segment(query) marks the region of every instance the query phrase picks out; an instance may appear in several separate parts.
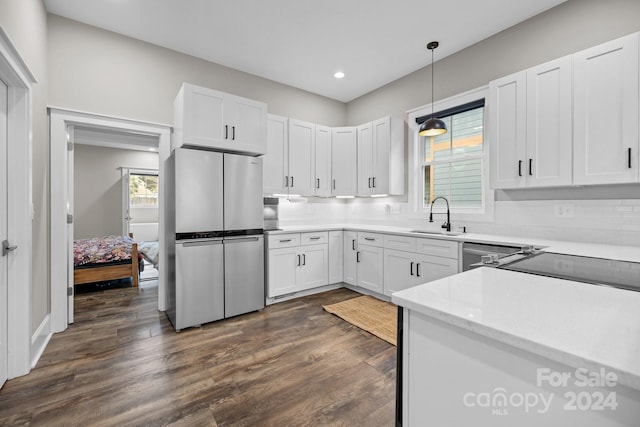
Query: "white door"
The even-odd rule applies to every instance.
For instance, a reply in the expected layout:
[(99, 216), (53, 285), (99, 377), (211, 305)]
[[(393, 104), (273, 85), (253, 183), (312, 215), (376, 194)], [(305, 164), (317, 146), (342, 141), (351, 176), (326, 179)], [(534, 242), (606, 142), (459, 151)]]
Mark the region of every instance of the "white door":
[(490, 82), (489, 97), (490, 117), (491, 165), (491, 180), (493, 188), (513, 188), (524, 187), (526, 183), (525, 175), (526, 139), (526, 72), (522, 71)]
[(383, 248), (364, 245), (360, 245), (358, 248), (357, 261), (357, 285), (381, 294), (383, 293), (383, 267), (384, 261), (383, 252)]
[(344, 282), (353, 285), (357, 285), (357, 232), (349, 231), (344, 231), (344, 261), (343, 265), (344, 271)]
[(74, 235), (73, 218), (74, 184), (74, 126), (67, 126), (67, 146), (68, 148), (67, 155), (68, 162), (67, 175), (67, 263), (68, 272), (67, 277), (67, 312), (68, 324), (74, 323), (74, 278), (73, 245)]
[(640, 146), (638, 142), (638, 120), (639, 110), (638, 89), (639, 85), (638, 46), (638, 33), (582, 51), (573, 55), (573, 72), (574, 114), (573, 126), (574, 138), (574, 185), (629, 183), (638, 182), (638, 150)]
[(297, 272), (296, 283), (296, 290), (305, 290), (323, 286), (328, 284), (328, 245), (325, 244), (321, 245), (313, 245), (304, 247), (304, 251), (299, 255), (301, 256), (299, 268)]
[(128, 236), (130, 232), (131, 212), (130, 194), (129, 190), (130, 176), (130, 170), (126, 168), (121, 168), (121, 182), (122, 190), (121, 188), (122, 200), (122, 236)]
[(358, 178), (357, 183), (358, 195), (369, 195), (373, 194), (373, 161), (374, 157), (373, 148), (373, 132), (372, 123), (368, 123), (357, 128), (357, 170)]
[(298, 266), (298, 247), (286, 248), (272, 249), (268, 251), (268, 267), (269, 265), (267, 297), (275, 297), (296, 291), (296, 273)]
[(225, 122), (229, 127), (228, 134), (227, 145), (231, 150), (257, 154), (262, 154), (266, 153), (266, 135), (267, 121), (266, 104), (240, 97), (232, 97), (232, 101), (225, 105)]
[(355, 167), (357, 160), (357, 135), (355, 127), (345, 127), (341, 128), (332, 128), (331, 154), (332, 196), (354, 196), (357, 191), (357, 168)]
[(394, 292), (408, 288), (415, 285), (415, 280), (417, 268), (416, 263), (413, 258), (415, 254), (407, 252), (389, 249), (384, 249), (384, 294), (389, 296)]
[[(0, 79), (0, 186), (0, 241), (7, 242), (7, 212), (8, 208), (7, 191), (7, 132), (8, 88)], [(3, 253), (0, 259), (0, 314), (0, 353), (0, 388), (4, 384), (8, 376), (8, 355), (7, 338), (8, 334), (7, 315), (8, 309), (7, 305), (8, 293), (8, 272), (7, 261), (8, 257), (5, 254), (3, 249)]]
[(390, 168), (391, 130), (391, 117), (385, 117), (385, 118), (374, 121), (372, 127), (374, 156), (372, 180), (373, 194), (389, 194), (390, 190), (389, 186), (390, 180)]
[(208, 148), (223, 148), (227, 146), (227, 140), (230, 136), (229, 126), (225, 124), (224, 110), (228, 95), (221, 92), (192, 85), (184, 84), (183, 117), (183, 144)]
[(292, 119), (289, 119), (289, 194), (307, 196), (315, 194), (313, 182), (315, 171), (314, 149), (315, 143), (315, 124)]
[(264, 194), (286, 194), (288, 191), (288, 159), (289, 155), (288, 150), (288, 119), (284, 117), (272, 115), (268, 115), (267, 140), (267, 152), (263, 157), (263, 184)]
[(318, 196), (331, 196), (331, 187), (330, 183), (331, 175), (331, 137), (332, 135), (331, 128), (324, 126), (316, 125), (315, 144), (315, 194)]

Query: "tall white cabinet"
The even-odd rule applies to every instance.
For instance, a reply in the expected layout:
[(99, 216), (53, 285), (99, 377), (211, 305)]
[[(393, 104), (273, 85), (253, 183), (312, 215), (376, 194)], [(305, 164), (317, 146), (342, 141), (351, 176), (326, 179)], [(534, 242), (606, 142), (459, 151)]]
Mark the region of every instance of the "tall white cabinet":
[(404, 121), (388, 116), (362, 125), (357, 127), (357, 159), (358, 171), (357, 194), (362, 196), (379, 195), (399, 195), (404, 194)]
[(574, 77), (573, 81), (574, 97), (574, 184), (578, 185), (638, 182), (638, 170), (639, 150), (638, 133), (639, 111), (638, 34), (636, 33), (574, 54)]
[(332, 128), (320, 125), (315, 125), (314, 169), (314, 195), (319, 196), (330, 196), (331, 192), (332, 154), (331, 156), (332, 144)]
[(315, 181), (314, 177), (315, 173), (315, 124), (295, 119), (289, 118), (289, 174), (287, 178), (289, 193), (293, 194), (306, 196), (315, 194)]
[(174, 101), (174, 137), (172, 141), (173, 148), (187, 146), (208, 149), (213, 149), (255, 155), (260, 155), (266, 153), (267, 123), (267, 104), (188, 83), (184, 83)]
[(331, 196), (354, 196), (357, 192), (357, 168), (353, 166), (357, 165), (357, 132), (356, 127), (341, 127), (332, 129), (331, 150)]
[(571, 119), (572, 108), (571, 75), (571, 57), (565, 57), (490, 82), (490, 107), (491, 176), (493, 188), (515, 188), (570, 185), (572, 180)]
[(289, 161), (288, 118), (271, 114), (269, 114), (267, 121), (267, 154), (263, 158), (263, 185), (265, 194), (288, 194), (288, 189)]

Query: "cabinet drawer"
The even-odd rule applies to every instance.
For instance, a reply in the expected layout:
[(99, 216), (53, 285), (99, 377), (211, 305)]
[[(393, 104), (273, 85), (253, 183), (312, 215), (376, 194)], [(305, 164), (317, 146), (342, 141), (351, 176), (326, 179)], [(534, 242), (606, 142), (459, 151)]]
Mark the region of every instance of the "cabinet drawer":
[(358, 244), (379, 247), (383, 247), (383, 236), (382, 234), (363, 232), (358, 232)]
[(295, 247), (300, 245), (300, 233), (295, 233), (293, 234), (281, 234), (269, 236), (268, 244), (270, 249), (284, 248), (291, 247)]
[(392, 249), (410, 252), (416, 252), (416, 239), (412, 237), (392, 235), (384, 235), (384, 249)]
[(300, 244), (302, 245), (306, 245), (323, 244), (328, 243), (328, 232), (313, 232), (311, 233), (301, 233), (301, 237)]
[(416, 252), (422, 254), (457, 259), (459, 258), (458, 249), (459, 242), (436, 239), (424, 239), (418, 238)]

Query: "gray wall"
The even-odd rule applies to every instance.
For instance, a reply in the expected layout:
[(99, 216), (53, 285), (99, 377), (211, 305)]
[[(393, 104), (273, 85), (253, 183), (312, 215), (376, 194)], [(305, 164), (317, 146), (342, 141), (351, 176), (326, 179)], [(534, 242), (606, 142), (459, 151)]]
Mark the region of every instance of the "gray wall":
[(48, 273), (49, 221), (49, 185), (48, 181), (49, 155), (48, 119), (46, 110), (48, 91), (47, 56), (47, 13), (41, 0), (0, 0), (0, 25), (7, 34), (38, 82), (32, 91), (33, 123), (32, 145), (33, 161), (33, 174), (32, 178), (34, 215), (33, 221), (32, 288), (32, 302), (31, 333), (35, 332), (50, 311), (50, 290)]
[(158, 169), (159, 159), (158, 153), (145, 151), (140, 151), (76, 144), (74, 151), (74, 239), (96, 237), (110, 235), (120, 235), (122, 231), (122, 195), (121, 172), (120, 167)]
[(49, 104), (60, 107), (168, 124), (172, 124), (172, 107), (174, 99), (183, 81), (266, 102), (271, 113), (288, 116), (332, 126), (343, 126), (346, 115), (346, 104), (268, 80), (133, 39), (54, 15), (49, 15), (49, 75), (50, 79)]
[[(640, 0), (570, 0), (554, 8), (439, 61), (435, 50), (435, 100), (443, 99), (487, 84), (494, 79), (640, 30)], [(406, 111), (424, 105), (431, 103), (431, 67), (427, 66), (347, 104), (347, 124), (357, 124), (386, 115), (406, 118)], [(416, 43), (424, 44), (429, 40), (417, 40)], [(439, 40), (443, 46), (448, 40)], [(430, 55), (425, 47), (424, 56)]]

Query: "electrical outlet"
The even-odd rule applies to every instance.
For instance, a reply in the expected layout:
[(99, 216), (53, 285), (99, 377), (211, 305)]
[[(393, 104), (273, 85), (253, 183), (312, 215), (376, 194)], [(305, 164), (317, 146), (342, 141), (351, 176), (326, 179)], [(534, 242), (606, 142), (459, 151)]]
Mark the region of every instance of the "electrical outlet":
[(556, 205), (554, 206), (555, 210), (555, 215), (556, 217), (565, 218), (573, 218), (574, 216), (574, 205), (572, 204), (562, 204), (560, 205)]

